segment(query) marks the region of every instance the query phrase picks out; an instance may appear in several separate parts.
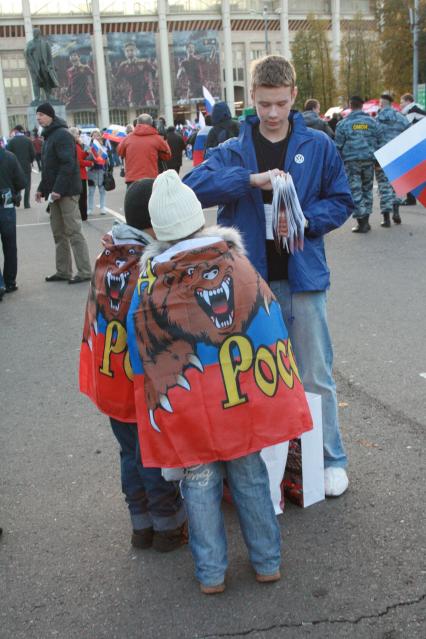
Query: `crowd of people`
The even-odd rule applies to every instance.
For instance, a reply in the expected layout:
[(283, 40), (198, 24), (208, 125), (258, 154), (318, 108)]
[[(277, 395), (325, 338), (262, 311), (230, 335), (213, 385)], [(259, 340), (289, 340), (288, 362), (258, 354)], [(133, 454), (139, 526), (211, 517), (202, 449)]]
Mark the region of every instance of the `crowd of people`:
[[(383, 227), (401, 223), (397, 201), (387, 178), (375, 164), (373, 152), (408, 127), (412, 118), (425, 117), (408, 94), (401, 114), (392, 108), (392, 95), (382, 94), (379, 115), (374, 119), (362, 111), (363, 100), (355, 95), (350, 100), (351, 113), (333, 128), (319, 117), (320, 104), (311, 98), (301, 114), (292, 108), (297, 98), (296, 73), (290, 61), (273, 54), (253, 63), (250, 91), (255, 111), (240, 126), (233, 121), (226, 103), (216, 103), (205, 139), (204, 159), (180, 180), (181, 157), (189, 141), (195, 150), (200, 131), (187, 140), (162, 120), (156, 127), (150, 114), (141, 114), (114, 148), (96, 128), (88, 145), (77, 128), (69, 128), (48, 102), (38, 105), (36, 117), (43, 137), (40, 180), (35, 200), (47, 202), (56, 252), (56, 269), (45, 281), (74, 283), (91, 282), (85, 316), (80, 361), (80, 388), (107, 417), (120, 447), (122, 488), (129, 509), (133, 547), (168, 552), (189, 541), (202, 594), (217, 594), (226, 590), (227, 548), (222, 511), (223, 479), (227, 479), (257, 583), (270, 583), (280, 580), (281, 537), (270, 495), (268, 473), (259, 452), (265, 447), (292, 439), (313, 428), (304, 391), (320, 395), (322, 403), (325, 495), (341, 497), (348, 488), (347, 456), (340, 431), (331, 339), (327, 322), (326, 293), (330, 283), (323, 236), (343, 225), (352, 213), (357, 220), (356, 233), (369, 230), (374, 170), (378, 184)], [(16, 207), (21, 189), (29, 188), (28, 171), (36, 157), (36, 145), (19, 128), (5, 150), (0, 148), (0, 226), (6, 262), (0, 286), (6, 293), (16, 290)], [(102, 239), (102, 251), (92, 269), (81, 222), (93, 213), (97, 186), (101, 213), (106, 212), (104, 173), (118, 163), (126, 178), (125, 223), (116, 223)], [(305, 219), (303, 250), (289, 252), (274, 240), (272, 216), (274, 178), (290, 172)], [(218, 206), (217, 226), (206, 228), (203, 208)], [(280, 211), (279, 236), (289, 233), (285, 212)], [(172, 469), (181, 468), (179, 491)]]

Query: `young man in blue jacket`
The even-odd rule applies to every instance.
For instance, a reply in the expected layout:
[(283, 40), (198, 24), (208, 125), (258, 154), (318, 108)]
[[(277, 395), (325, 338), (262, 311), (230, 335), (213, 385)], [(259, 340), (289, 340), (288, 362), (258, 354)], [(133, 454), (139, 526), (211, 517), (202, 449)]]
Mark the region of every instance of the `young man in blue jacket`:
[[(258, 116), (249, 116), (242, 127), (239, 138), (231, 139), (208, 152), (207, 160), (182, 180), (193, 189), (204, 207), (218, 206), (218, 223), (225, 226), (235, 226), (241, 231), (249, 257), (262, 276), (267, 280), (281, 305), (306, 390), (322, 396), (326, 495), (338, 496), (347, 490), (348, 482), (346, 471), (347, 460), (339, 429), (335, 384), (332, 373), (333, 351), (326, 318), (326, 290), (329, 286), (329, 272), (325, 257), (323, 235), (343, 224), (352, 212), (353, 204), (342, 162), (331, 139), (322, 132), (306, 128), (302, 115), (292, 110), (297, 94), (295, 69), (287, 60), (280, 56), (268, 56), (255, 62), (252, 71), (251, 94)], [(292, 255), (285, 252), (277, 253), (267, 221), (268, 206), (272, 201), (272, 188), (269, 170), (276, 174), (282, 171), (289, 172), (292, 176), (302, 209), (307, 220), (304, 249)]]

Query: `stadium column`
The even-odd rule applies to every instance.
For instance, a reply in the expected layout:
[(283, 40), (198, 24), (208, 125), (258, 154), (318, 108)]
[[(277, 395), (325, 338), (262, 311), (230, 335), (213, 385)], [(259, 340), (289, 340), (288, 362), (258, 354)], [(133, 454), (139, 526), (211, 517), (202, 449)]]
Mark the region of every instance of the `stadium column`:
[(0, 55), (0, 136), (9, 137), (9, 125), (7, 111), (7, 103), (4, 85), (3, 73), (2, 68), (1, 59)]
[(230, 12), (230, 4), (229, 0), (224, 0), (222, 3), (222, 21), (224, 37), (224, 49), (225, 71), (226, 101), (231, 111), (232, 116), (235, 116), (235, 105), (233, 75), (232, 39)]
[(341, 39), (340, 28), (340, 0), (331, 0), (332, 24), (332, 58), (335, 65), (335, 71), (337, 75), (339, 72), (340, 50)]
[(164, 100), (164, 112), (167, 125), (172, 125), (174, 121), (172, 95), (172, 90), (170, 64), (168, 38), (167, 17), (166, 13), (167, 9), (167, 5), (166, 0), (158, 0), (159, 37), (160, 39), (160, 52), (161, 68), (162, 84)]
[(106, 71), (104, 54), (102, 28), (101, 24), (99, 4), (99, 0), (92, 0), (93, 35), (94, 41), (94, 48), (96, 60), (96, 72), (99, 95), (99, 122), (100, 128), (107, 127), (110, 123), (106, 75)]
[[(30, 0), (22, 0), (22, 8), (23, 12), (24, 24), (25, 38), (27, 43), (33, 39), (33, 32), (32, 25), (30, 4)], [(29, 84), (30, 87), (32, 100), (34, 99), (34, 91), (33, 86), (31, 80)]]
[(289, 42), (289, 29), (288, 4), (288, 0), (281, 0), (280, 26), (281, 36), (281, 53), (286, 59), (290, 59), (291, 54)]

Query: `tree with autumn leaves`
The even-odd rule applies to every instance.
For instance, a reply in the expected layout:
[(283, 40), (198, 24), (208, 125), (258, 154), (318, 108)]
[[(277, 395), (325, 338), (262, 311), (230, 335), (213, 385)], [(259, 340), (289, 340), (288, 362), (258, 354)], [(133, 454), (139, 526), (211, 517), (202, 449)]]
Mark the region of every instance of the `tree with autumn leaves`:
[[(296, 106), (301, 108), (306, 99), (313, 97), (321, 102), (322, 112), (339, 102), (346, 104), (350, 95), (359, 94), (365, 99), (377, 98), (384, 91), (392, 93), (398, 98), (401, 94), (412, 90), (412, 61), (413, 53), (409, 11), (413, 4), (413, 0), (373, 0), (376, 20), (374, 24), (359, 13), (353, 20), (341, 21), (341, 44), (340, 69), (335, 69), (331, 56), (331, 47), (329, 26), (327, 22), (313, 15), (309, 16), (306, 23), (307, 28), (297, 33), (292, 46), (292, 58), (296, 69), (299, 94)], [(419, 82), (426, 82), (426, 0), (420, 0), (419, 20)]]

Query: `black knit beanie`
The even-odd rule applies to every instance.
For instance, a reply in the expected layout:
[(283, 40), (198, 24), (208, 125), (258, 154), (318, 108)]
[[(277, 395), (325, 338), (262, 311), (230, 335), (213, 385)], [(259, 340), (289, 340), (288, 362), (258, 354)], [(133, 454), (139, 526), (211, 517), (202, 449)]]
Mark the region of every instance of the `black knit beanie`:
[(52, 118), (56, 117), (55, 116), (55, 111), (53, 107), (50, 103), (46, 102), (41, 104), (36, 107), (36, 112), (40, 112)]
[(148, 178), (144, 178), (132, 183), (127, 190), (124, 203), (124, 211), (127, 224), (139, 230), (144, 230), (152, 226), (148, 208), (148, 203), (151, 196), (154, 179)]

